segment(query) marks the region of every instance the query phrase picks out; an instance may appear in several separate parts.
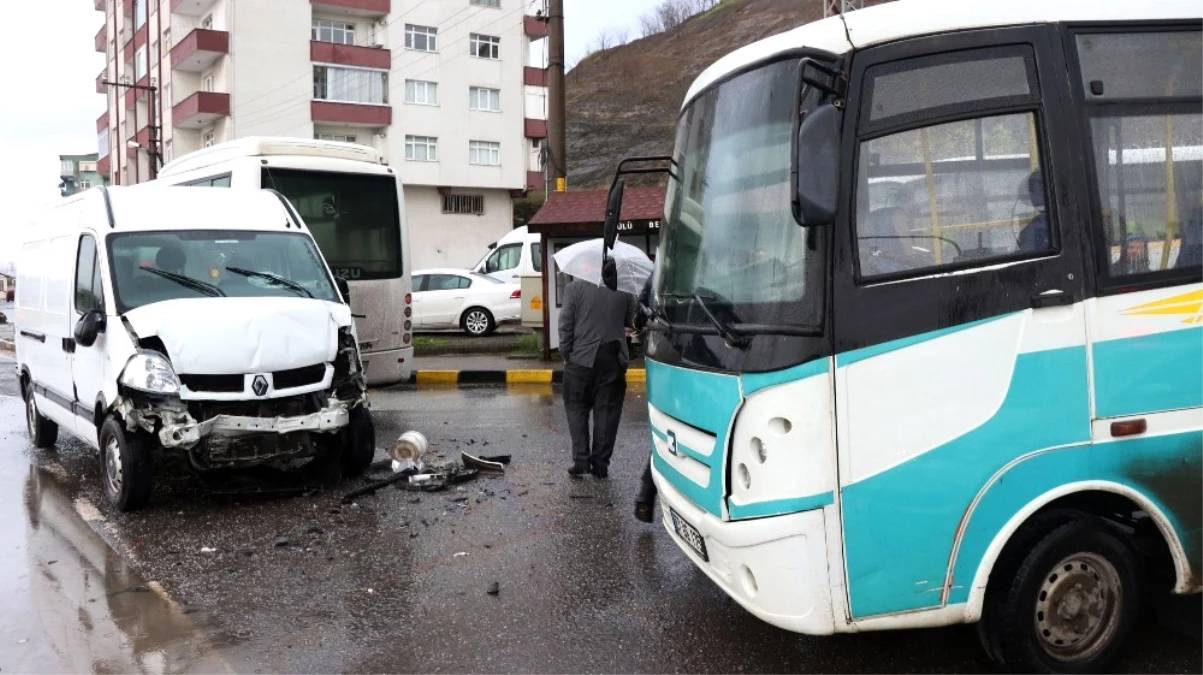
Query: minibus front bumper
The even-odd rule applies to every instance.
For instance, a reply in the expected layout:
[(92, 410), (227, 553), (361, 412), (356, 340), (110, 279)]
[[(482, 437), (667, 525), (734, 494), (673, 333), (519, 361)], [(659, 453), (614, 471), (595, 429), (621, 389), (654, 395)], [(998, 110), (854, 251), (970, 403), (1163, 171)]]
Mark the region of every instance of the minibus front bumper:
[[(661, 500), (663, 523), (672, 538), (691, 560), (731, 597), (747, 610), (765, 622), (786, 630), (811, 635), (828, 635), (835, 631), (831, 589), (828, 572), (826, 530), (824, 508), (785, 515), (733, 522), (723, 521), (700, 508), (681, 494), (653, 465), (653, 477)], [(679, 533), (673, 514), (686, 524)], [(703, 552), (687, 541), (687, 537), (701, 544)]]

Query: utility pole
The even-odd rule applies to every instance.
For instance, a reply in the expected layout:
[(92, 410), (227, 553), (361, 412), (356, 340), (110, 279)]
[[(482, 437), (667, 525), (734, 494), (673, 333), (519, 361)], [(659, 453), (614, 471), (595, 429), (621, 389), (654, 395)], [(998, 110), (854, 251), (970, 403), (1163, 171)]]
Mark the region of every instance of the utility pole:
[(566, 107), (565, 90), (564, 21), (563, 0), (549, 0), (548, 10), (549, 50), (548, 66), (549, 88), (548, 135), (549, 166), (552, 185), (556, 192), (566, 192)]
[[(147, 150), (149, 158), (149, 180), (157, 179), (157, 172), (162, 163), (159, 142), (161, 131), (156, 114), (157, 88), (157, 82), (152, 77), (147, 85), (132, 84), (127, 82), (114, 82), (106, 80), (101, 84), (120, 89), (131, 89), (148, 92), (148, 137)], [(135, 127), (137, 126), (136, 105), (135, 101)], [(118, 93), (118, 109), (122, 102)], [(134, 134), (136, 139), (139, 130), (135, 129)], [(122, 145), (123, 153), (126, 147)], [(124, 143), (125, 139), (119, 139)], [(137, 172), (137, 164), (135, 166)]]

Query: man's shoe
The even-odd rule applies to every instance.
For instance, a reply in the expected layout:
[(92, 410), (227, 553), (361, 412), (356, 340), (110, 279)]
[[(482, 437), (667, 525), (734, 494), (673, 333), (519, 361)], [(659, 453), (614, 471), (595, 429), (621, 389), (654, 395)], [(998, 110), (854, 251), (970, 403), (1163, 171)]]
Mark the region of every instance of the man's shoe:
[(608, 479), (608, 469), (594, 466), (591, 470), (593, 476), (598, 479)]
[(590, 472), (589, 467), (577, 464), (568, 469), (568, 473), (572, 478), (579, 479)]

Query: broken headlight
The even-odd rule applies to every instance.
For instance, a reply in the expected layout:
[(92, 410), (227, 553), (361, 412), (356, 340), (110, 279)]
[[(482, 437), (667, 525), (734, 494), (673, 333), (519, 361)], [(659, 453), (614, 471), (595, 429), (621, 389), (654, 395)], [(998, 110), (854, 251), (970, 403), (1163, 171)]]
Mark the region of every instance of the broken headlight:
[(144, 392), (158, 394), (178, 394), (180, 390), (180, 381), (167, 359), (161, 354), (147, 351), (138, 353), (131, 357), (122, 372), (120, 382), (127, 387)]

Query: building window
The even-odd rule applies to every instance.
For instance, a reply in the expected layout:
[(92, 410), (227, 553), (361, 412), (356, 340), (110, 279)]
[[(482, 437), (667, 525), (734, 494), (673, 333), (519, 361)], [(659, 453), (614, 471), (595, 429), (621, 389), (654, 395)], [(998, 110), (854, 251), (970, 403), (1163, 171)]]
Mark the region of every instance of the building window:
[(136, 51), (135, 58), (135, 80), (139, 81), (147, 75), (148, 66), (147, 61), (147, 51), (145, 47), (141, 47)]
[(496, 142), (482, 141), (470, 141), (470, 153), (469, 160), (470, 164), (492, 166), (500, 166), (500, 143)]
[(500, 91), (495, 89), (476, 87), (470, 87), (470, 97), (469, 106), (471, 110), (481, 111), (500, 112)]
[(165, 84), (163, 87), (163, 91), (162, 96), (164, 103), (165, 107), (169, 108), (173, 106), (172, 89), (170, 84)]
[(146, 0), (134, 0), (135, 30), (141, 29), (147, 22), (147, 4)]
[(209, 14), (202, 19), (201, 26), (202, 29), (212, 29), (213, 25), (213, 15)]
[(484, 215), (484, 199), (483, 195), (460, 195), (448, 194), (443, 196), (443, 205), (442, 212), (445, 214), (457, 214), (480, 215)]
[(81, 191), (89, 189), (91, 186), (91, 182), (85, 179), (81, 179), (78, 183), (78, 190)]
[(413, 50), (432, 52), (437, 51), (437, 35), (438, 29), (434, 27), (429, 27), (410, 24), (405, 24), (405, 48)]
[(60, 165), (60, 176), (74, 176), (75, 172), (75, 163), (71, 160), (61, 160)]
[(496, 37), (473, 33), (470, 36), (470, 55), (480, 58), (493, 59), (500, 59), (500, 38)]
[(470, 4), (475, 6), (496, 8), (500, 8), (500, 0), (470, 0)]
[(314, 19), (312, 23), (312, 40), (337, 44), (352, 45), (356, 44), (355, 29), (355, 24), (321, 19)]
[(407, 160), (414, 161), (423, 161), (432, 162), (437, 161), (437, 138), (433, 137), (417, 136), (413, 136), (407, 135), (405, 141), (405, 156)]
[(350, 143), (357, 143), (357, 137), (354, 135), (326, 134), (315, 134), (315, 139), (317, 140)]
[(202, 140), (202, 147), (206, 148), (211, 147), (215, 144), (215, 132), (212, 130), (208, 130), (203, 133)]
[(202, 91), (209, 92), (214, 92), (214, 79), (212, 74), (204, 76), (202, 80)]
[(164, 157), (166, 162), (169, 162), (173, 160), (173, 146), (171, 140), (167, 140), (164, 144)]
[(314, 66), (314, 98), (320, 100), (375, 104), (379, 105), (388, 104), (388, 71), (380, 71), (327, 66)]
[(163, 31), (163, 35), (162, 39), (164, 52), (166, 53), (171, 51), (172, 45), (172, 41), (170, 28), (168, 28)]
[(97, 171), (97, 163), (90, 161), (84, 161), (79, 163), (80, 171), (83, 172), (93, 172), (93, 173)]
[(437, 83), (433, 82), (412, 80), (406, 80), (405, 101), (407, 103), (429, 105), (437, 105)]
[(108, 157), (110, 150), (110, 130), (107, 128), (97, 133), (98, 151), (98, 157)]

